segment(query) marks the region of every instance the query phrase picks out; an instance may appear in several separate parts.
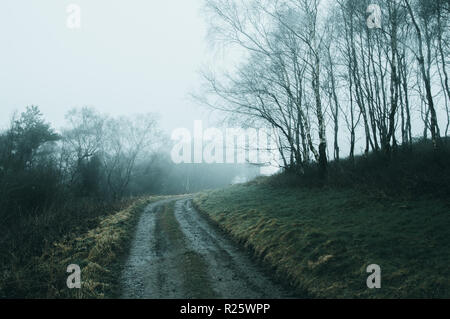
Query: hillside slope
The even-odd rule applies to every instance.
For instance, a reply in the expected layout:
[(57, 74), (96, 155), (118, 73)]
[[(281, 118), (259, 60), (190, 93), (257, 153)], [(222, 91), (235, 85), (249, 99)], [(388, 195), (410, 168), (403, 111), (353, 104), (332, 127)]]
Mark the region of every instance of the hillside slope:
[[(260, 179), (252, 183), (234, 186), (221, 190), (200, 193), (195, 196), (194, 203), (199, 210), (251, 250), (266, 263), (275, 269), (278, 276), (307, 291), (311, 297), (338, 298), (411, 298), (450, 297), (450, 203), (442, 200), (428, 198), (405, 200), (384, 197), (380, 198), (354, 190), (317, 189), (278, 187), (270, 186), (266, 179)], [(368, 289), (366, 284), (367, 276), (366, 267), (371, 264), (380, 264), (382, 275), (381, 289)]]

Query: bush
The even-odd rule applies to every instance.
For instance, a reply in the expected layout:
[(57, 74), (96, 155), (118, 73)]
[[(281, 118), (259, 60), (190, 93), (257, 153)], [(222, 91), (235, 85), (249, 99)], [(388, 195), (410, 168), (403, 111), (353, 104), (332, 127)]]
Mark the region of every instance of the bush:
[(420, 141), (407, 148), (399, 147), (390, 154), (378, 153), (371, 153), (366, 156), (357, 156), (354, 160), (348, 159), (329, 163), (327, 180), (321, 179), (317, 165), (309, 165), (301, 175), (284, 172), (266, 181), (275, 186), (334, 187), (342, 188), (355, 187), (370, 192), (382, 193), (386, 195), (399, 196), (417, 196), (430, 195), (435, 197), (450, 198), (450, 139), (446, 139), (439, 151), (434, 150), (430, 141)]

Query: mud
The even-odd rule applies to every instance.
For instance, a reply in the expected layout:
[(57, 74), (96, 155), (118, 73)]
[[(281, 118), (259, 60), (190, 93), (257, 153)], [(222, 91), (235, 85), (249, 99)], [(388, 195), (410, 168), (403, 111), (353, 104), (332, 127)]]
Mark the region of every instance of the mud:
[[(169, 204), (171, 200), (162, 201), (149, 205), (143, 213), (138, 224), (130, 253), (122, 275), (123, 298), (148, 298), (152, 299), (163, 298), (189, 298), (196, 295), (202, 298), (236, 298), (241, 299), (290, 298), (294, 297), (286, 287), (276, 282), (265, 269), (250, 256), (248, 252), (228, 238), (214, 227), (198, 213), (192, 204), (191, 198), (175, 199), (174, 214), (177, 224), (184, 236), (184, 243), (182, 247), (172, 247), (168, 235), (158, 225), (164, 206)], [(182, 255), (194, 252), (202, 258), (202, 264), (206, 264), (207, 279), (187, 287), (182, 282), (188, 277), (199, 277), (194, 273), (183, 273), (184, 267), (180, 267), (179, 263), (183, 260)], [(213, 291), (213, 295), (202, 295), (201, 292), (206, 291), (202, 285), (209, 285)], [(190, 272), (197, 271), (190, 268)]]

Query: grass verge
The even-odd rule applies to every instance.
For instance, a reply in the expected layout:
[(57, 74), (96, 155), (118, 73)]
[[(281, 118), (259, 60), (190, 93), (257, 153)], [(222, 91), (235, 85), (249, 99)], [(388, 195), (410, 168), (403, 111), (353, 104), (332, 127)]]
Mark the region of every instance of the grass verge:
[[(22, 273), (28, 271), (27, 285), (29, 293), (26, 298), (114, 298), (120, 296), (120, 287), (119, 283), (121, 270), (134, 229), (141, 213), (148, 204), (161, 198), (158, 197), (150, 197), (136, 200), (126, 208), (117, 212), (99, 217), (98, 223), (94, 223), (92, 228), (82, 233), (71, 233), (66, 235), (64, 239), (56, 242), (46, 249), (41, 256), (33, 257), (27, 268), (31, 265), (32, 269), (19, 269)], [(81, 269), (81, 279), (82, 285), (81, 289), (67, 289), (66, 282), (68, 274), (66, 270), (69, 264), (78, 264)]]
[[(274, 187), (264, 178), (248, 184), (233, 186), (223, 190), (205, 192), (197, 194), (194, 199), (195, 206), (234, 238), (250, 249), (267, 264), (275, 269), (278, 276), (301, 290), (307, 291), (309, 296), (321, 298), (450, 298), (450, 202), (441, 199), (427, 198), (405, 199), (366, 194), (358, 190), (281, 187)], [(382, 270), (382, 289), (368, 289), (366, 285), (367, 276), (366, 267), (371, 264), (379, 264)]]

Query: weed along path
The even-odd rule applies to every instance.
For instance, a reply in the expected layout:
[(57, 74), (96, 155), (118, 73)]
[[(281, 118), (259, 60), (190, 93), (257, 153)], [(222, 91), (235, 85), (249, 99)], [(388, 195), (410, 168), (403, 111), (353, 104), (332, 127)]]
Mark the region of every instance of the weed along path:
[(248, 253), (212, 226), (193, 208), (191, 198), (166, 200), (150, 204), (143, 213), (138, 224), (135, 236), (132, 243), (131, 250), (122, 275), (123, 298), (196, 298), (240, 298), (244, 299), (275, 298), (290, 298), (294, 297), (281, 285), (273, 281), (264, 269), (253, 260)]

